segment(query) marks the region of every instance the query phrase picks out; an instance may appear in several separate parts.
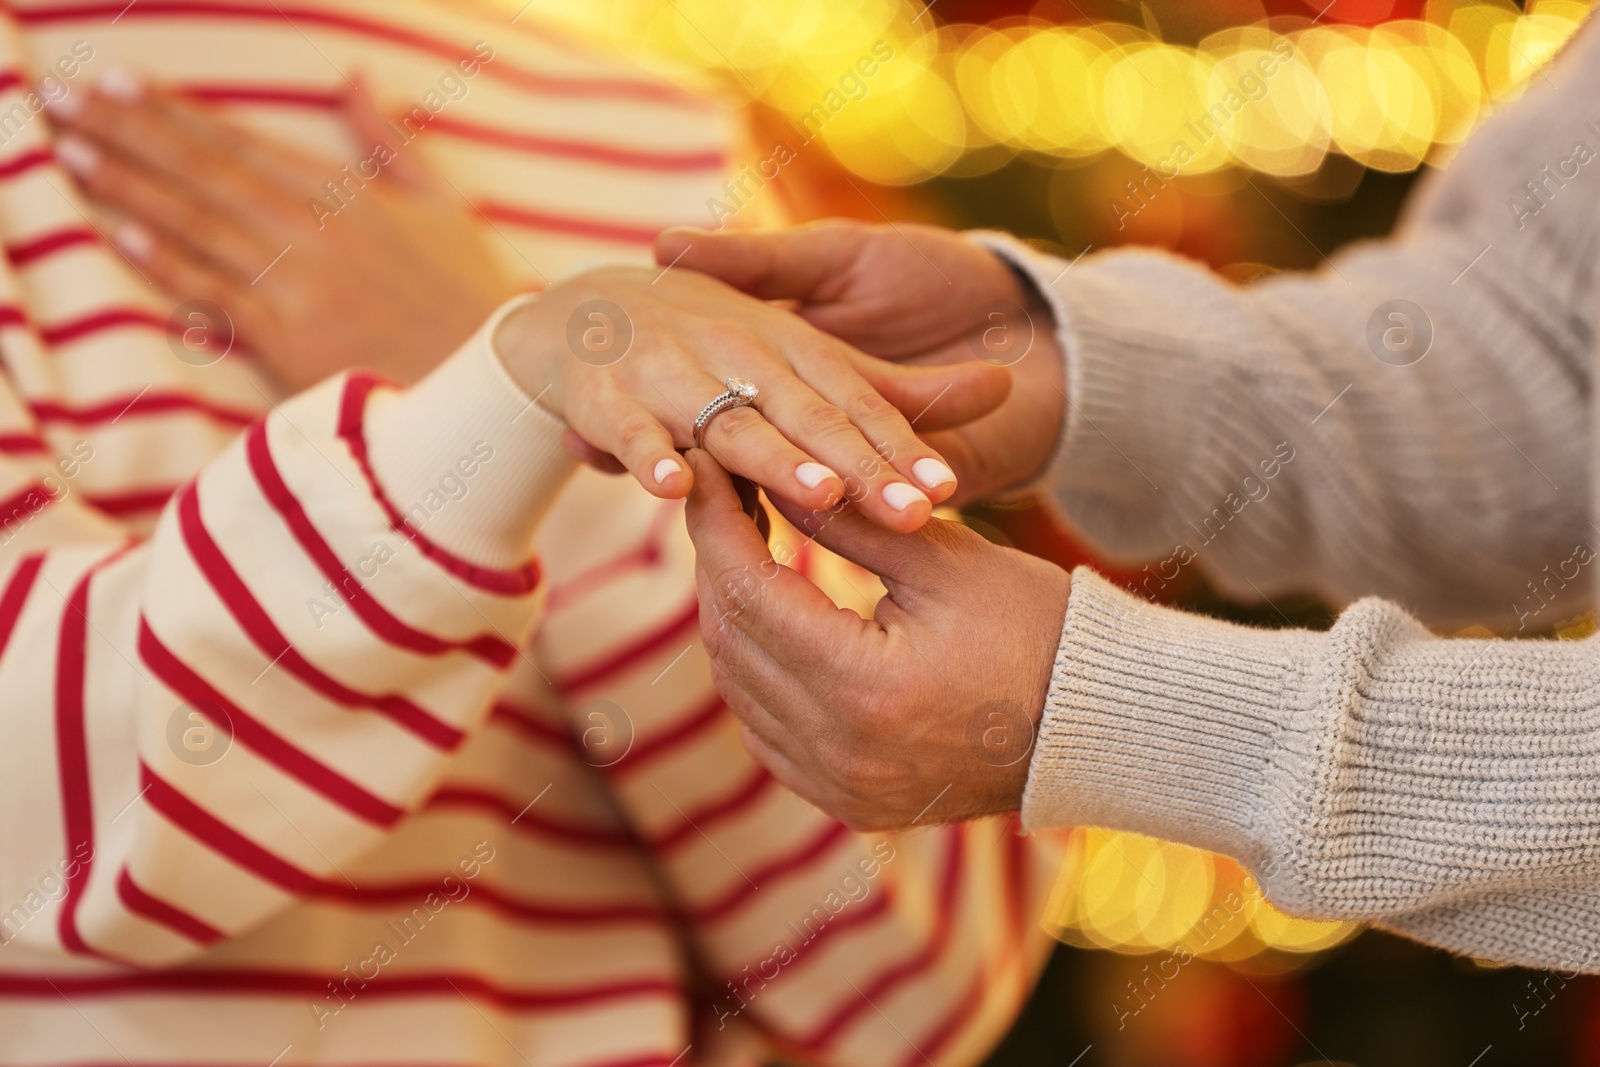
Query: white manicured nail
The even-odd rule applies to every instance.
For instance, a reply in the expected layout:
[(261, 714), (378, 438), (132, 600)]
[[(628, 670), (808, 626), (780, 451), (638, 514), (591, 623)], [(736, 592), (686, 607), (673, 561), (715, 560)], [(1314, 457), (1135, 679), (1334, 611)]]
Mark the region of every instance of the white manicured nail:
[(918, 503), (931, 503), (927, 496), (910, 484), (902, 482), (894, 482), (884, 487), (882, 494), (884, 501), (894, 510), (903, 511)]
[(806, 462), (798, 466), (795, 471), (796, 479), (806, 488), (813, 489), (829, 479), (836, 479), (837, 475), (833, 470), (821, 464), (814, 462)]
[(56, 156), (63, 167), (71, 173), (79, 177), (88, 177), (97, 169), (102, 158), (100, 150), (86, 139), (67, 134), (59, 137), (56, 144)]
[(931, 489), (956, 481), (956, 477), (953, 471), (945, 464), (932, 458), (924, 458), (917, 461), (913, 466), (913, 472), (919, 481), (925, 486)]
[(143, 80), (138, 76), (122, 68), (111, 68), (103, 73), (96, 84), (103, 94), (113, 99), (130, 103), (139, 101), (144, 95), (145, 87)]
[(116, 228), (111, 237), (118, 248), (131, 259), (144, 260), (151, 256), (155, 248), (155, 241), (151, 232), (142, 225), (135, 222), (125, 222)]
[(73, 92), (63, 84), (59, 92), (52, 94), (40, 93), (45, 109), (53, 115), (67, 119), (76, 118), (82, 111), (81, 97)]
[(681, 471), (682, 467), (676, 459), (665, 458), (657, 462), (653, 470), (653, 476), (658, 484), (662, 484), (673, 475)]

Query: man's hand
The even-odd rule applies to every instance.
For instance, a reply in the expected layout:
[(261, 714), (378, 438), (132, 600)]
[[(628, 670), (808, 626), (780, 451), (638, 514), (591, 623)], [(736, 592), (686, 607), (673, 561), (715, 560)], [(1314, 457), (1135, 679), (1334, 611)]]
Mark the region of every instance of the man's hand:
[[(725, 379), (744, 378), (759, 386), (758, 406), (735, 408), (717, 416), (703, 434), (703, 446), (727, 469), (806, 507), (827, 508), (844, 499), (890, 530), (910, 531), (921, 526), (956, 489), (956, 477), (937, 452), (920, 438), (914, 425), (949, 426), (986, 415), (1002, 403), (1011, 385), (1009, 374), (978, 361), (934, 368), (909, 367), (866, 356), (790, 314), (697, 272), (607, 266), (559, 282), (502, 318), (492, 342), (512, 377), (547, 410), (565, 421), (586, 446), (575, 453), (588, 460), (595, 452), (612, 457), (658, 497), (684, 497), (693, 479), (675, 450), (691, 447), (699, 409), (726, 389)], [(600, 329), (604, 321), (609, 342), (593, 350), (574, 337), (574, 330)]]
[(417, 380), (460, 345), (518, 287), (483, 240), (470, 203), (426, 166), (415, 145), (401, 144), (362, 87), (351, 92), (343, 109), (355, 143), (348, 171), (223, 120), (215, 111), (128, 73), (112, 72), (92, 92), (65, 97), (52, 106), (52, 121), (61, 131), (57, 155), (91, 195), (127, 217), (112, 238), (141, 271), (178, 300), (205, 300), (220, 307), (237, 328), (241, 339), (289, 389), (297, 391), (351, 366), (368, 366), (405, 385)]
[(1042, 472), (1060, 435), (1066, 405), (1064, 361), (1049, 311), (1007, 265), (988, 249), (943, 229), (909, 224), (877, 227), (850, 221), (828, 221), (766, 234), (675, 229), (663, 233), (655, 246), (658, 260), (707, 273), (761, 299), (790, 301), (805, 320), (867, 353), (898, 362), (934, 365), (980, 359), (1010, 368), (1015, 384), (1006, 403), (992, 415), (947, 433), (924, 435), (955, 468), (961, 486), (951, 502), (959, 505), (1032, 483)]
[(912, 535), (884, 531), (849, 509), (805, 513), (788, 504), (779, 506), (801, 533), (881, 576), (888, 591), (870, 621), (837, 607), (808, 580), (776, 562), (742, 506), (729, 478), (707, 453), (690, 452), (696, 482), (688, 504), (688, 528), (696, 546), (701, 629), (719, 689), (743, 724), (746, 746), (784, 785), (854, 829), (870, 832), (1018, 810), (1066, 610), (1070, 583), (1068, 574), (1042, 560), (992, 545), (961, 525), (936, 519)]

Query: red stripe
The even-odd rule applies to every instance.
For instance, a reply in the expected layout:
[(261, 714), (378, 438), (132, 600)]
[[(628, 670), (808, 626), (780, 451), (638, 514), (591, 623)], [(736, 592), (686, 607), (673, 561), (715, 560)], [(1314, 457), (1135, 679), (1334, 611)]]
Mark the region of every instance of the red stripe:
[(14, 632), (16, 624), (44, 562), (44, 555), (32, 555), (23, 559), (13, 572), (0, 599), (0, 657), (4, 653)]
[[(57, 497), (41, 482), (36, 482), (19, 490), (7, 498), (0, 500), (0, 532), (4, 531), (6, 523), (12, 522), (20, 512), (28, 512), (22, 519), (22, 523), (64, 497)], [(33, 506), (35, 501), (40, 501), (37, 507)]]
[(4, 91), (24, 85), (24, 80), (20, 72), (14, 69), (8, 69), (0, 73), (0, 91)]
[(67, 423), (79, 426), (86, 426), (112, 423), (123, 417), (178, 413), (195, 414), (229, 426), (240, 427), (248, 425), (259, 417), (256, 413), (226, 407), (190, 394), (163, 393), (152, 390), (131, 396), (115, 398), (83, 407), (70, 407), (58, 401), (28, 400), (28, 405), (35, 418), (42, 423)]
[(568, 845), (607, 850), (622, 848), (634, 850), (635, 841), (625, 830), (604, 826), (588, 826), (560, 822), (532, 808), (515, 804), (485, 791), (462, 787), (452, 786), (438, 789), (423, 806), (424, 810), (444, 808), (465, 808), (489, 811), (510, 824), (514, 819), (516, 828), (525, 828), (527, 832), (545, 836)]
[(509, 131), (439, 115), (432, 118), (427, 128), (461, 138), (530, 154), (568, 159), (634, 170), (670, 173), (692, 173), (721, 172), (727, 167), (727, 156), (719, 150), (680, 152), (644, 150), (517, 131)]
[(54, 162), (55, 158), (49, 149), (35, 149), (21, 154), (10, 160), (0, 163), (0, 179), (7, 179), (19, 176)]
[(70, 593), (61, 621), (55, 683), (55, 731), (65, 839), (65, 855), (77, 857), (85, 847), (89, 853), (66, 879), (66, 890), (58, 920), (58, 933), (64, 947), (73, 954), (111, 958), (88, 945), (77, 926), (77, 916), (94, 862), (95, 830), (88, 758), (85, 695), (89, 594), (91, 581), (99, 572), (121, 558), (133, 546), (124, 546), (91, 566)]
[(96, 334), (119, 328), (128, 327), (159, 330), (163, 333), (169, 333), (169, 324), (166, 319), (144, 309), (132, 308), (111, 308), (59, 324), (41, 326), (39, 332), (41, 339), (51, 345), (65, 345)]
[[(568, 159), (627, 170), (666, 173), (694, 173), (721, 172), (727, 168), (728, 158), (721, 150), (681, 151), (649, 150), (487, 126), (440, 114), (430, 116), (426, 129), (446, 135), (536, 156)], [(216, 84), (188, 84), (179, 89), (184, 96), (206, 102), (287, 106), (340, 111), (345, 105), (345, 97), (338, 92), (294, 87)]]
[(265, 657), (294, 676), (314, 692), (343, 707), (370, 709), (441, 751), (454, 752), (465, 739), (465, 733), (396, 693), (368, 694), (347, 687), (309, 663), (278, 628), (206, 529), (201, 515), (197, 487), (192, 482), (179, 494), (177, 508), (179, 528), (192, 559), (224, 606)]
[(962, 826), (952, 826), (943, 831), (950, 842), (941, 879), (937, 912), (930, 938), (919, 952), (897, 965), (879, 974), (875, 980), (856, 990), (860, 996), (853, 997), (798, 1042), (804, 1049), (815, 1050), (827, 1045), (855, 1018), (898, 986), (917, 977), (931, 968), (948, 946), (953, 928), (953, 917), (964, 879), (965, 834)]
[[(130, 6), (118, 0), (108, 3), (53, 4), (47, 7), (14, 9), (16, 19), (26, 25), (117, 17), (133, 19), (191, 16), (246, 19), (282, 23), (287, 31), (310, 25), (376, 38), (454, 60), (471, 57), (470, 49), (409, 29), (318, 8), (286, 4), (257, 5), (208, 2), (196, 0), (143, 0)], [(694, 110), (709, 110), (711, 105), (666, 84), (625, 78), (579, 78), (550, 75), (511, 65), (498, 56), (480, 68), (483, 73), (533, 92), (566, 97), (602, 99), (635, 99)]]
[(547, 618), (570, 604), (578, 602), (606, 585), (619, 580), (632, 572), (658, 566), (664, 555), (661, 536), (664, 518), (670, 522), (681, 515), (681, 501), (665, 501), (650, 529), (640, 544), (626, 552), (608, 559), (601, 563), (550, 589), (546, 604)]
[(171, 488), (109, 494), (105, 493), (85, 494), (84, 498), (90, 505), (108, 515), (118, 517), (123, 517), (161, 511), (176, 491)]
[(17, 456), (24, 455), (48, 454), (50, 450), (47, 442), (35, 435), (24, 433), (0, 433), (0, 454)]
[(247, 838), (205, 810), (141, 762), (141, 777), (146, 803), (170, 822), (196, 840), (240, 867), (293, 895), (302, 895), (311, 891), (319, 882), (316, 878)]
[(914, 1042), (915, 1047), (900, 1063), (899, 1067), (920, 1067), (941, 1054), (960, 1031), (972, 1020), (987, 997), (990, 977), (981, 970), (973, 978), (954, 1007), (940, 1013), (938, 1026), (929, 1034)]
[(288, 488), (271, 455), (265, 421), (252, 425), (245, 438), (247, 461), (263, 493), (287, 525), (307, 555), (375, 635), (393, 645), (427, 656), (462, 651), (503, 670), (516, 655), (515, 647), (500, 637), (486, 634), (460, 640), (446, 639), (415, 629), (391, 614), (351, 575), (313, 525), (300, 502)]
[[(284, 971), (229, 971), (185, 970), (177, 971), (146, 971), (100, 976), (0, 973), (0, 997), (47, 999), (59, 1004), (62, 996), (90, 998), (126, 995), (170, 994), (224, 996), (244, 994), (280, 996), (318, 1001), (328, 993), (329, 983), (337, 985), (342, 975)], [(506, 988), (472, 973), (435, 973), (406, 976), (381, 976), (368, 982), (361, 992), (362, 999), (384, 999), (440, 996), (459, 1004), (462, 993), (509, 1011), (569, 1010), (601, 1003), (645, 997), (681, 998), (683, 992), (677, 984), (665, 978), (649, 977), (590, 986), (537, 989)]]
[(620, 244), (652, 246), (662, 230), (688, 222), (664, 222), (656, 224), (627, 224), (555, 214), (512, 205), (488, 202), (477, 205), (478, 209), (486, 218), (533, 230), (581, 237)]
[[(677, 1067), (683, 1060), (681, 1054), (674, 1058), (669, 1052), (625, 1059), (590, 1063), (584, 1063), (581, 1067)], [(117, 1061), (71, 1062), (53, 1065), (53, 1067), (172, 1067), (172, 1061), (137, 1061), (124, 1058)], [(237, 1061), (233, 1063), (201, 1063), (185, 1060), (182, 1067), (261, 1067), (256, 1061)], [(481, 1067), (481, 1063), (460, 1063), (456, 1064), (418, 1063), (408, 1062), (408, 1067)], [(346, 1067), (393, 1067), (393, 1060), (361, 1065), (352, 1060)]]
[(645, 763), (676, 747), (686, 743), (705, 730), (719, 723), (730, 721), (725, 704), (719, 696), (713, 695), (712, 699), (699, 711), (669, 730), (633, 747), (624, 757), (605, 769), (613, 773), (632, 773)]
[(187, 98), (214, 103), (264, 104), (307, 107), (323, 110), (341, 110), (345, 104), (345, 97), (336, 92), (271, 85), (191, 84), (176, 86), (177, 91)]
[(370, 492), (382, 508), (394, 531), (406, 537), (428, 558), (452, 575), (477, 588), (500, 595), (522, 596), (536, 589), (542, 573), (535, 559), (516, 569), (499, 569), (480, 566), (455, 555), (432, 541), (413, 527), (384, 491), (373, 471), (364, 432), (364, 420), (367, 401), (372, 392), (380, 383), (374, 376), (356, 374), (347, 379), (341, 402), (337, 435), (345, 441), (367, 482)]
[(668, 851), (706, 828), (741, 813), (776, 787), (776, 779), (762, 767), (754, 766), (748, 779), (727, 796), (684, 815), (684, 820), (676, 828), (649, 840), (647, 845), (655, 851)]
[(554, 747), (567, 754), (577, 751), (576, 742), (564, 729), (536, 720), (504, 703), (497, 703), (491, 711), (491, 720), (508, 723), (514, 730), (543, 745)]
[(233, 738), (313, 791), (358, 818), (386, 829), (396, 824), (404, 812), (277, 735), (225, 697), (179, 659), (159, 639), (141, 615), (138, 640), (140, 657), (160, 680), (202, 714), (225, 729), (231, 729)]
[(699, 606), (697, 599), (691, 599), (687, 606), (658, 629), (618, 651), (609, 653), (598, 661), (564, 674), (556, 683), (558, 687), (569, 692), (584, 689), (605, 681), (635, 665), (641, 660), (682, 639), (686, 631), (698, 628)]
[(30, 324), (25, 312), (17, 305), (0, 305), (0, 326), (25, 326)]
[(22, 267), (60, 251), (98, 242), (100, 236), (91, 228), (75, 226), (56, 231), (26, 241), (4, 245), (4, 251), (14, 266)]
[[(477, 898), (488, 907), (512, 919), (543, 925), (574, 926), (665, 925), (667, 917), (659, 903), (574, 905), (543, 904), (513, 899), (482, 883), (474, 883), (462, 903)], [(323, 882), (307, 896), (355, 906), (392, 908), (397, 905), (427, 909), (423, 902), (430, 893), (446, 899), (440, 881), (356, 887), (343, 883)]]
[[(327, 900), (360, 907), (388, 907), (398, 904), (418, 905), (430, 893), (441, 893), (440, 882), (417, 882), (355, 888), (344, 882), (319, 879), (232, 829), (143, 765), (141, 769), (149, 805), (197, 841), (250, 872), (296, 897)], [(631, 923), (661, 924), (666, 918), (658, 905), (596, 905), (575, 907), (514, 900), (484, 885), (475, 885), (469, 897), (480, 897), (482, 903), (516, 920), (549, 924), (592, 925)]]
[(222, 940), (225, 934), (185, 911), (149, 894), (135, 883), (129, 870), (124, 866), (120, 872), (117, 883), (118, 897), (128, 911), (165, 927), (185, 938), (202, 946), (210, 946)]
[(841, 840), (851, 835), (851, 831), (842, 824), (830, 821), (819, 835), (789, 855), (771, 862), (753, 872), (720, 901), (692, 910), (692, 921), (698, 924), (718, 922), (758, 893), (757, 886), (767, 885), (806, 867)]

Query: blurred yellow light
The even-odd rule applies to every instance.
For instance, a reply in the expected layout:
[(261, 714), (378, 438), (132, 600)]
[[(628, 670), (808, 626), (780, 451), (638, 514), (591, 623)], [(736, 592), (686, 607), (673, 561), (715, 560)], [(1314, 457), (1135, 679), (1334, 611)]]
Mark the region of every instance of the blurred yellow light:
[(1256, 910), (1251, 920), (1252, 930), (1264, 944), (1282, 951), (1297, 953), (1312, 953), (1330, 948), (1352, 937), (1360, 929), (1356, 925), (1342, 922), (1323, 922), (1289, 917), (1264, 900)]
[[(1333, 150), (1374, 168), (1396, 171), (1443, 163), (1491, 109), (1520, 95), (1596, 6), (1594, 0), (1532, 0), (1525, 14), (1510, 0), (1428, 0), (1426, 19), (1386, 22), (1375, 29), (1273, 18), (1214, 34), (1194, 50), (1156, 41), (1143, 29), (1120, 21), (1063, 28), (1035, 18), (1008, 19), (991, 26), (941, 26), (922, 0), (855, 0), (842, 8), (801, 0), (672, 0), (540, 0), (543, 14), (599, 37), (650, 69), (718, 78), (731, 97), (763, 100), (794, 120), (806, 114), (881, 40), (897, 50), (860, 101), (853, 100), (821, 140), (849, 170), (873, 181), (911, 183), (947, 171), (981, 174), (1020, 152), (1053, 156), (1063, 164), (1113, 148), (1169, 177), (1237, 166), (1284, 177), (1311, 174)], [(1263, 95), (1243, 81), (1286, 40), (1293, 46), (1294, 59), (1276, 64)]]
[[(1223, 142), (1238, 161), (1254, 169), (1280, 176), (1303, 175), (1319, 167), (1329, 148), (1331, 108), (1314, 69), (1296, 56), (1286, 61), (1268, 47), (1247, 47), (1219, 54), (1211, 78), (1213, 96), (1225, 88), (1237, 91), (1239, 86), (1259, 86), (1259, 98), (1249, 89), (1248, 102), (1223, 132)], [(1270, 78), (1262, 77), (1262, 69), (1273, 71)]]
[(1014, 49), (1034, 70), (1040, 89), (1040, 107), (1033, 119), (1029, 133), (1030, 146), (1039, 150), (1067, 156), (1088, 154), (1110, 146), (1098, 135), (1099, 125), (1095, 116), (1101, 100), (1096, 68), (1105, 55), (1102, 37), (1059, 29), (1051, 29), (1030, 35)]

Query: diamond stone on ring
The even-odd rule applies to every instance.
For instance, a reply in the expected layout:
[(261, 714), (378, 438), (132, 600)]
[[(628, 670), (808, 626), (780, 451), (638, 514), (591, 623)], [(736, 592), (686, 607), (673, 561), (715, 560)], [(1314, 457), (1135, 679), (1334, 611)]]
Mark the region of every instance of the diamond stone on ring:
[(694, 423), (693, 435), (696, 447), (704, 448), (704, 435), (711, 422), (721, 413), (737, 407), (753, 406), (759, 394), (759, 388), (752, 382), (744, 378), (732, 377), (725, 380), (727, 391), (710, 401), (702, 410)]

